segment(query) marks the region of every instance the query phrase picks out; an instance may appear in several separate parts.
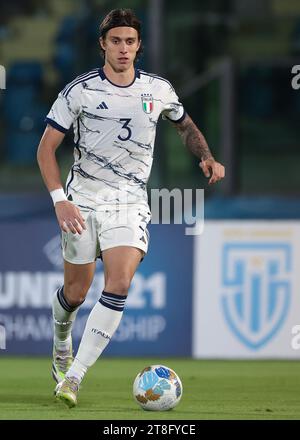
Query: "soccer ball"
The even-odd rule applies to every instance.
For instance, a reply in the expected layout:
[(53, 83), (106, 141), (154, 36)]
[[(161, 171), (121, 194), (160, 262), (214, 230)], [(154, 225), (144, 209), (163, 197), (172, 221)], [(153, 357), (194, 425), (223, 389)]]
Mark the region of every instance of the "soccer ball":
[(182, 392), (183, 390), (181, 381), (177, 374), (170, 368), (162, 365), (153, 365), (143, 369), (136, 377), (133, 386), (133, 394), (136, 401), (144, 410), (157, 411), (165, 411), (174, 408), (179, 402), (182, 396)]

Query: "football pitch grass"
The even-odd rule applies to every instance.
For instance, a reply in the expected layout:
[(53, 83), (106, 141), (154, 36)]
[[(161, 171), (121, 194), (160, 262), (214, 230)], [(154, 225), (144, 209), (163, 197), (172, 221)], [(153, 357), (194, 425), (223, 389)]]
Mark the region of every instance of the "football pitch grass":
[[(59, 402), (55, 402), (53, 396), (54, 382), (50, 375), (51, 358), (0, 357), (0, 420), (18, 420), (44, 420), (48, 419), (57, 420), (93, 419), (98, 420), (188, 420), (215, 419), (300, 419), (300, 361), (212, 361), (175, 358), (116, 358), (102, 357), (89, 371), (83, 383), (79, 396), (79, 402), (77, 408), (69, 409)], [(132, 395), (132, 384), (137, 373), (145, 367), (152, 364), (160, 364), (168, 366), (176, 371), (183, 383), (183, 397), (178, 406), (171, 411), (163, 412), (153, 412), (143, 411), (134, 401)]]

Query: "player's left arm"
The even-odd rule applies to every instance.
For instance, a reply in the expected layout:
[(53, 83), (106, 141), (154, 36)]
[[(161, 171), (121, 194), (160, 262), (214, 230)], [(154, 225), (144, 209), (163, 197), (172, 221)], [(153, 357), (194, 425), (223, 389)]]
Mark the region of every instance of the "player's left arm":
[(177, 123), (172, 123), (176, 128), (186, 147), (197, 157), (202, 161), (198, 164), (206, 177), (210, 177), (209, 184), (215, 183), (225, 177), (225, 167), (220, 163), (215, 160), (211, 152), (204, 136), (192, 120), (190, 116), (186, 114), (186, 115), (182, 121)]

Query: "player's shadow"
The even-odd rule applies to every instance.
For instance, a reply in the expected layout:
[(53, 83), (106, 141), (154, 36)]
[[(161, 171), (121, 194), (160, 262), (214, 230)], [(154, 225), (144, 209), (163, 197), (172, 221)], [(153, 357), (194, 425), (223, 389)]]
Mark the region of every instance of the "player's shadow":
[(16, 404), (20, 404), (20, 409), (25, 410), (30, 410), (34, 406), (51, 406), (55, 401), (54, 396), (49, 398), (49, 395), (42, 396), (38, 396), (30, 394), (26, 394), (22, 393), (18, 394), (14, 393), (15, 394), (6, 394), (0, 393), (0, 404), (6, 403), (9, 404), (11, 403)]

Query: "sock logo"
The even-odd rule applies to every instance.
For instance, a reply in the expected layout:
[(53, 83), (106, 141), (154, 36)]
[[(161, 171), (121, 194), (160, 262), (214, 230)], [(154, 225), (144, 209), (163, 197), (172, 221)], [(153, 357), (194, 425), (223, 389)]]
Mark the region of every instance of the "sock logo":
[(94, 328), (92, 328), (91, 332), (95, 334), (100, 335), (104, 338), (107, 339), (111, 339), (111, 336), (107, 333), (101, 330)]
[(73, 321), (68, 321), (62, 322), (64, 321), (59, 321), (54, 318), (55, 325), (56, 324), (64, 326), (69, 325), (73, 323)]

